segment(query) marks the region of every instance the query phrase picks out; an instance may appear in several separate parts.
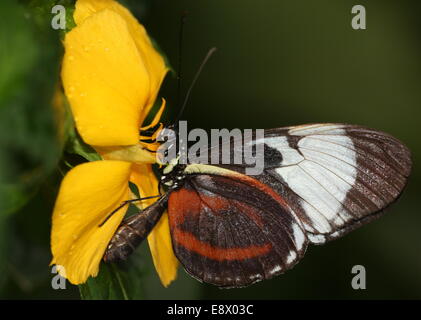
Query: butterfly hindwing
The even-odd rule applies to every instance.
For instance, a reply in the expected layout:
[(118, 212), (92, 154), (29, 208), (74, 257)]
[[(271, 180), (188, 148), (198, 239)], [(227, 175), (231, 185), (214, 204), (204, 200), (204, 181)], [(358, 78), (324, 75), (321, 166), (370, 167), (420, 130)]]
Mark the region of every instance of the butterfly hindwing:
[(300, 223), (296, 219), (288, 206), (278, 194), (257, 180), (238, 173), (232, 175), (224, 173), (222, 175), (214, 174), (204, 174), (194, 175), (187, 179), (183, 187), (170, 193), (168, 206), (170, 226), (175, 254), (189, 273), (197, 279), (220, 286), (229, 287), (241, 287), (280, 274), (291, 268), (304, 254), (307, 244), (307, 239)]

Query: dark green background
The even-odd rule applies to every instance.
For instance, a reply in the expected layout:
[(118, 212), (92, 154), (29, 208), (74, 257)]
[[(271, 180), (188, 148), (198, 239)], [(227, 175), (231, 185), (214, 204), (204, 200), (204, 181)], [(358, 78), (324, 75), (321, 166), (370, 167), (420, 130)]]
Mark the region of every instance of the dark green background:
[[(183, 92), (185, 92), (208, 49), (214, 46), (219, 49), (206, 66), (194, 90), (183, 118), (189, 121), (189, 128), (269, 128), (313, 122), (342, 122), (364, 125), (388, 132), (400, 139), (412, 150), (414, 166), (409, 185), (400, 200), (388, 210), (385, 216), (339, 240), (320, 246), (310, 246), (305, 257), (294, 269), (275, 279), (262, 282), (245, 289), (220, 290), (197, 282), (180, 269), (178, 280), (167, 289), (162, 288), (152, 267), (147, 247), (143, 245), (136, 259), (139, 266), (139, 291), (142, 298), (181, 298), (332, 299), (421, 299), (421, 218), (419, 206), (420, 176), (417, 161), (420, 156), (421, 48), (420, 4), (415, 1), (309, 1), (238, 1), (231, 0), (195, 1), (124, 1), (139, 18), (167, 56), (173, 67), (177, 66), (179, 39), (178, 34), (180, 17), (183, 11), (188, 10), (183, 47)], [(21, 172), (32, 166), (31, 160), (43, 161), (46, 173), (42, 181), (28, 191), (32, 198), (24, 207), (13, 213), (0, 213), (0, 298), (79, 298), (78, 288), (69, 285), (67, 290), (52, 290), (50, 284), (53, 275), (48, 268), (50, 256), (48, 245), (51, 212), (61, 175), (57, 167), (50, 164), (59, 162), (55, 147), (45, 141), (36, 145), (52, 158), (42, 157), (34, 151), (22, 157), (20, 152), (28, 150), (32, 135), (46, 130), (44, 125), (22, 133), (21, 128), (0, 129), (1, 139), (11, 146), (19, 134), (24, 141), (12, 161), (4, 158), (11, 156), (2, 143), (0, 154), (0, 178), (10, 178), (9, 165), (19, 163)], [(20, 104), (26, 106), (15, 117), (25, 117), (45, 102), (56, 82), (60, 57), (59, 34), (42, 28), (48, 15), (37, 12), (44, 20), (25, 21), (19, 29), (0, 30), (0, 98), (1, 126)], [(23, 63), (28, 57), (5, 61), (15, 47), (5, 45), (3, 38), (19, 40), (39, 51), (38, 62), (29, 61), (27, 67)], [(176, 116), (176, 79), (169, 74), (160, 92), (168, 101), (167, 121)], [(351, 267), (358, 264), (365, 265), (367, 272), (367, 289), (356, 291), (351, 288)], [(367, 30), (351, 29), (351, 7), (356, 4), (363, 4), (367, 11)], [(10, 93), (16, 91), (29, 98), (24, 102), (10, 98)], [(10, 78), (20, 72), (23, 76), (11, 84)], [(32, 12), (27, 1), (20, 1), (26, 11)], [(34, 88), (45, 88), (37, 95), (33, 96)], [(40, 33), (50, 45), (40, 43)], [(1, 4), (0, 16), (5, 12)]]

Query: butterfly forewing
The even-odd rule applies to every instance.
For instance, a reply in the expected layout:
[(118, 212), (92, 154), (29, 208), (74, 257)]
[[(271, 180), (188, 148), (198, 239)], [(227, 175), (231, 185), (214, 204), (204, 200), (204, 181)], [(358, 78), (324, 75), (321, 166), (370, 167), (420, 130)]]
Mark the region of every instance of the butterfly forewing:
[[(397, 199), (406, 184), (411, 168), (410, 152), (400, 141), (385, 133), (359, 126), (340, 124), (314, 124), (266, 130), (264, 139), (253, 139), (252, 144), (264, 144), (265, 169), (262, 174), (255, 176), (255, 178), (271, 187), (284, 198), (303, 224), (309, 238), (314, 243), (322, 243), (327, 240), (337, 237), (378, 216), (382, 210)], [(245, 174), (246, 165), (219, 165)]]

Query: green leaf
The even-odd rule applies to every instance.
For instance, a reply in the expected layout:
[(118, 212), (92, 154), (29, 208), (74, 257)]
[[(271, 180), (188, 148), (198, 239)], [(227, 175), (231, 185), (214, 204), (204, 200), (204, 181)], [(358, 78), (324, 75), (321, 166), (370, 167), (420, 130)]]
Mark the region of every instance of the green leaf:
[(123, 280), (123, 275), (117, 269), (114, 265), (110, 265), (102, 263), (100, 267), (100, 271), (97, 277), (91, 278), (84, 284), (79, 286), (80, 290), (81, 298), (85, 300), (128, 300), (127, 290), (126, 285)]
[(135, 198), (140, 198), (140, 193), (138, 188), (137, 185), (131, 182), (129, 182), (129, 187), (132, 193), (134, 194)]
[(89, 278), (87, 282), (79, 286), (81, 298), (85, 300), (118, 300), (141, 299), (143, 298), (142, 282), (146, 273), (145, 273), (142, 261), (139, 262), (139, 256), (135, 253), (128, 261), (117, 264), (111, 264), (101, 263), (98, 276), (94, 278)]
[(67, 153), (77, 154), (89, 161), (96, 161), (101, 160), (101, 156), (90, 146), (84, 142), (75, 128), (73, 123), (67, 131), (68, 137), (68, 143), (66, 149)]
[(89, 278), (85, 284), (79, 286), (81, 298), (87, 300), (107, 299), (108, 300), (125, 300), (144, 299), (144, 290), (143, 288), (146, 278), (150, 272), (149, 267), (146, 263), (146, 258), (140, 247), (132, 254), (128, 260), (117, 264), (111, 264), (101, 263), (99, 273), (96, 278)]
[(50, 16), (41, 17), (14, 1), (6, 0), (0, 2), (0, 10), (2, 17), (0, 21), (0, 37), (1, 41), (0, 52), (0, 198), (0, 215), (5, 215), (15, 211), (24, 205), (36, 191), (39, 185), (52, 171), (56, 166), (61, 154), (61, 147), (58, 133), (59, 121), (53, 105), (53, 98), (59, 82), (59, 65), (62, 52), (58, 33), (50, 28)]

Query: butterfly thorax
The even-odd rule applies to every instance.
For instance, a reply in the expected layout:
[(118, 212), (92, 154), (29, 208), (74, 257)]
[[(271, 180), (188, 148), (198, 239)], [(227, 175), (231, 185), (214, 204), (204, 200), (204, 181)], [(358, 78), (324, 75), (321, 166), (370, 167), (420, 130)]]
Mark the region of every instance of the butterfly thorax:
[(178, 158), (171, 160), (169, 164), (163, 168), (162, 173), (161, 180), (161, 184), (165, 185), (167, 187), (172, 190), (182, 186), (186, 176), (185, 177), (184, 171), (186, 167), (186, 165), (180, 164), (178, 162)]

